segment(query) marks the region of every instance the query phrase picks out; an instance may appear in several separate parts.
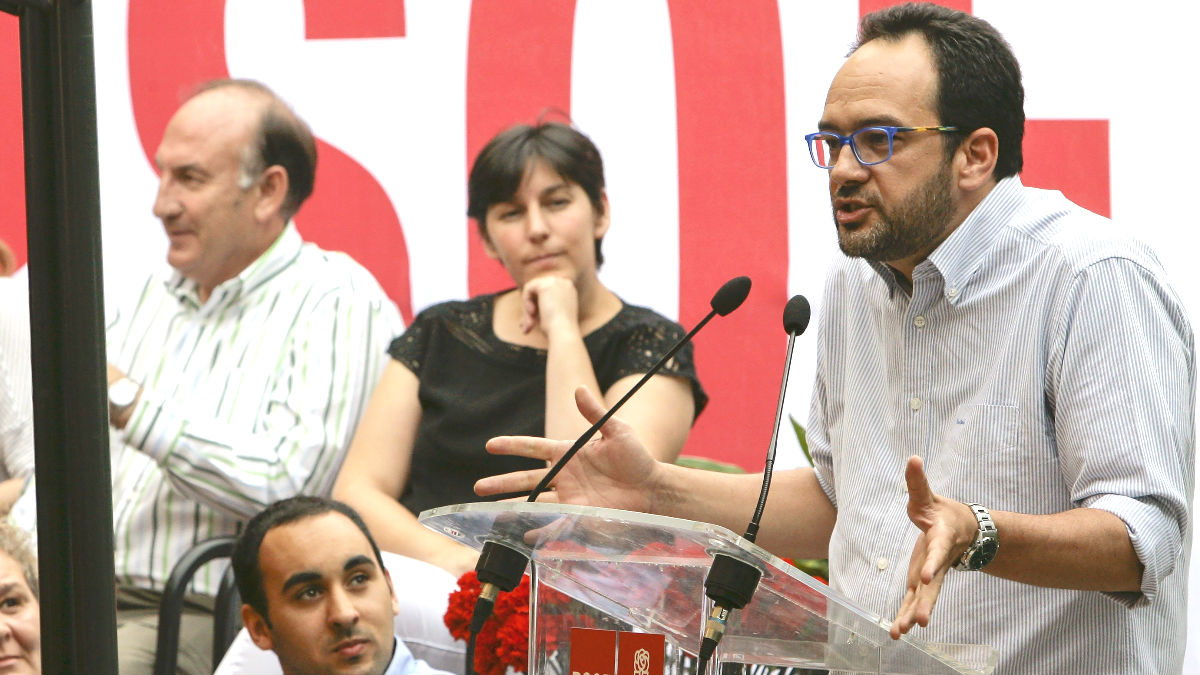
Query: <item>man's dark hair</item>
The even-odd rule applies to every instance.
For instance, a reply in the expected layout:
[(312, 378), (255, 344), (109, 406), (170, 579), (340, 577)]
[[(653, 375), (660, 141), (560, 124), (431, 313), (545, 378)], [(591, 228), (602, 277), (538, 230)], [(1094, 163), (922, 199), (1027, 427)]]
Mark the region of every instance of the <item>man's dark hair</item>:
[(315, 140), (310, 128), (267, 86), (257, 81), (245, 79), (222, 79), (207, 82), (199, 87), (194, 95), (222, 88), (231, 87), (264, 95), (270, 100), (264, 108), (254, 140), (241, 159), (241, 175), (239, 183), (243, 189), (248, 188), (257, 177), (269, 167), (277, 165), (282, 167), (288, 175), (288, 190), (279, 212), (285, 221), (291, 218), (313, 191), (317, 159)]
[(380, 551), (374, 539), (363, 520), (353, 508), (339, 501), (317, 496), (296, 496), (272, 503), (250, 520), (236, 542), (232, 555), (232, 565), (238, 590), (243, 602), (252, 606), (270, 627), (259, 557), (262, 542), (268, 532), (277, 527), (332, 512), (340, 513), (353, 522), (364, 535), (370, 544), (381, 572), (385, 570)]
[[(490, 140), (475, 158), (468, 181), (468, 216), (476, 221), (482, 237), (487, 241), (486, 216), (488, 208), (495, 204), (510, 201), (516, 193), (535, 160), (543, 161), (560, 176), (579, 185), (587, 195), (595, 211), (601, 215), (605, 210), (603, 198), (605, 185), (603, 164), (599, 151), (587, 136), (567, 124), (540, 121), (535, 125), (516, 125), (505, 130)], [(595, 256), (597, 268), (602, 264), (601, 239), (595, 240)]]
[[(913, 33), (920, 34), (929, 46), (938, 72), (937, 110), (940, 124), (957, 127), (965, 133), (984, 127), (994, 130), (998, 138), (998, 157), (993, 174), (998, 180), (1019, 173), (1023, 167), (1022, 146), (1025, 116), (1023, 108), (1024, 95), (1019, 65), (1009, 45), (993, 26), (972, 15), (930, 3), (908, 3), (868, 14), (861, 20), (856, 48), (877, 38), (895, 42)], [(954, 150), (953, 140), (960, 140), (963, 135), (956, 134), (948, 137), (948, 154)]]

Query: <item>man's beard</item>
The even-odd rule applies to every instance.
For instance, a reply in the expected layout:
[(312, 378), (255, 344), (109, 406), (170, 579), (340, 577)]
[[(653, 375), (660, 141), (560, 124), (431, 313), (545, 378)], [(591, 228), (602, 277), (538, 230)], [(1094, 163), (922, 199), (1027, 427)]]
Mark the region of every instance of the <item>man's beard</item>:
[(865, 201), (874, 208), (877, 217), (875, 223), (862, 223), (852, 230), (838, 228), (839, 246), (845, 255), (883, 262), (903, 260), (921, 253), (928, 254), (936, 241), (943, 236), (953, 214), (954, 206), (950, 193), (951, 181), (947, 166), (943, 165), (923, 184), (919, 186), (892, 209), (885, 208), (879, 201), (878, 195), (856, 194), (862, 190), (861, 186), (844, 186), (838, 190), (837, 196), (847, 198), (856, 197)]

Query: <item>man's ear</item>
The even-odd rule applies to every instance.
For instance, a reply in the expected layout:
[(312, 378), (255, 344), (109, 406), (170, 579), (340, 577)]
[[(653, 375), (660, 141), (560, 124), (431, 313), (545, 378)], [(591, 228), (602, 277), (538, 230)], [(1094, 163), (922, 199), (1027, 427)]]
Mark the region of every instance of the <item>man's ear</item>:
[(289, 180), (287, 172), (282, 166), (272, 165), (266, 169), (259, 178), (260, 193), (255, 205), (255, 216), (261, 222), (266, 222), (278, 214), (286, 197), (289, 186)]
[(250, 604), (243, 604), (241, 608), (241, 617), (249, 635), (256, 646), (263, 650), (273, 650), (273, 642), (267, 621)]
[(399, 604), (390, 575), (390, 572), (385, 568), (383, 571), (384, 576), (391, 594), (393, 615), (395, 616), (399, 614), (400, 608)]
[(960, 145), (957, 158), (959, 162), (957, 169), (959, 187), (966, 192), (973, 192), (989, 183), (993, 178), (993, 174), (998, 158), (998, 138), (994, 130), (987, 127), (982, 127), (970, 133)]

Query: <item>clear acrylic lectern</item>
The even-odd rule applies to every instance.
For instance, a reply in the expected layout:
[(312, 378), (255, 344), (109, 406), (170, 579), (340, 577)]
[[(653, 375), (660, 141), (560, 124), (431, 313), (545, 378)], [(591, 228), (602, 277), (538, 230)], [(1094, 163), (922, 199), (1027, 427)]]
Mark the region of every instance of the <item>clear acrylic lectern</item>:
[(908, 636), (892, 641), (884, 620), (860, 608), (834, 590), (725, 528), (705, 523), (604, 508), (522, 502), (461, 504), (422, 512), (419, 520), (428, 528), (479, 550), (489, 538), (529, 554), (531, 561), (530, 675), (563, 673), (571, 626), (581, 626), (664, 634), (667, 642), (667, 674), (682, 675), (698, 649), (708, 606), (703, 584), (714, 554), (722, 553), (750, 562), (763, 572), (751, 604), (733, 614), (714, 661), (870, 673), (921, 674), (992, 673), (997, 653), (991, 646), (930, 644)]

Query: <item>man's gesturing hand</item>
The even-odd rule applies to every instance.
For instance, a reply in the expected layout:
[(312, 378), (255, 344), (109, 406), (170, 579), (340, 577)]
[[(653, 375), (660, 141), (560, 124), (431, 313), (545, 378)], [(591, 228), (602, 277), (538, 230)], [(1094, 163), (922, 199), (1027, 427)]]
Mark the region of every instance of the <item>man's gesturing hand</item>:
[[(648, 512), (652, 510), (659, 465), (643, 447), (629, 426), (614, 416), (600, 429), (599, 435), (582, 448), (551, 483), (555, 491), (542, 494), (538, 500), (574, 504), (582, 504)], [(571, 447), (573, 441), (559, 441), (533, 437), (496, 437), (487, 442), (486, 448), (489, 453), (527, 457), (554, 463)], [(532, 490), (546, 473), (547, 468), (508, 473), (482, 479), (475, 484), (476, 493), (483, 496)], [(594, 423), (607, 412), (586, 388), (580, 386), (575, 392), (577, 408), (590, 423)]]
[(908, 517), (921, 531), (911, 555), (904, 599), (890, 630), (893, 640), (906, 633), (916, 624), (927, 627), (945, 575), (974, 539), (978, 525), (969, 507), (959, 502), (942, 497), (933, 493), (928, 483), (921, 458), (913, 455), (907, 462), (905, 476), (909, 496)]

